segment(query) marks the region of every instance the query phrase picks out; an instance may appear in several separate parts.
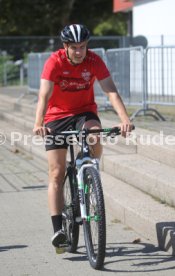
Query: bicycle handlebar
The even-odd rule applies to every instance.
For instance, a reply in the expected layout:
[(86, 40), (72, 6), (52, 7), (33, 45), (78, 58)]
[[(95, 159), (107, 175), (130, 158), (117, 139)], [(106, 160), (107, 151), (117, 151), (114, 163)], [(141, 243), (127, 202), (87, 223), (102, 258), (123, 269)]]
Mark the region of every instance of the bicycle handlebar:
[[(116, 134), (114, 135), (119, 135), (121, 134), (121, 130), (120, 127), (114, 127), (112, 128), (93, 129), (87, 129), (77, 130), (63, 131), (61, 132), (53, 131), (54, 134), (59, 135), (66, 135), (64, 136), (71, 135), (79, 135), (80, 133), (84, 133), (86, 135), (94, 133), (106, 133), (107, 135)], [(132, 130), (136, 129), (135, 128), (135, 127), (133, 124)]]

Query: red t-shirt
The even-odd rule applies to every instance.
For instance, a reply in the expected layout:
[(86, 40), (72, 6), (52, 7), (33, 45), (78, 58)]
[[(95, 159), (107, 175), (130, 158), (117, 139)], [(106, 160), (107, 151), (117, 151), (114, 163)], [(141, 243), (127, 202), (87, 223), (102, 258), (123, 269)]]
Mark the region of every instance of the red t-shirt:
[(77, 65), (72, 65), (68, 60), (64, 49), (61, 49), (51, 54), (51, 55), (45, 63), (41, 77), (43, 79), (49, 80), (54, 82), (54, 88), (51, 96), (48, 103), (47, 109), (44, 120), (45, 123), (66, 117), (85, 112), (97, 112), (97, 106), (94, 100), (94, 95), (93, 84), (96, 78), (100, 80), (107, 78), (110, 74), (106, 66), (100, 57), (96, 54), (89, 50), (86, 57), (82, 63)]

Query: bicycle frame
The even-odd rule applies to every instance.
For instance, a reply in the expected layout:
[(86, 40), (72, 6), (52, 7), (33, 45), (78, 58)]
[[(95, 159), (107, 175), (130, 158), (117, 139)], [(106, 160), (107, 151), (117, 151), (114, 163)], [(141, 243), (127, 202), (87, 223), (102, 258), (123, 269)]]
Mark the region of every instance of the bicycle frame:
[(78, 136), (81, 132), (82, 145), (81, 146), (81, 158), (79, 158), (79, 157), (75, 159), (74, 153), (74, 149), (72, 144), (69, 146), (70, 150), (70, 159), (71, 157), (70, 163), (71, 167), (77, 170), (76, 177), (78, 186), (79, 202), (80, 204), (81, 218), (76, 218), (77, 223), (78, 222), (84, 220), (89, 220), (92, 218), (87, 217), (86, 209), (85, 204), (85, 189), (83, 177), (83, 172), (86, 168), (91, 167), (93, 167), (99, 174), (99, 160), (95, 158), (90, 157), (90, 151), (89, 146), (86, 140), (87, 135), (91, 133), (98, 133), (102, 132), (110, 134), (120, 134), (120, 128), (116, 127), (115, 128), (97, 129), (88, 130), (90, 129), (84, 129), (80, 131), (76, 130), (70, 131), (64, 131), (60, 133), (56, 133), (58, 134), (69, 135), (74, 135)]
[[(74, 155), (74, 150), (73, 145), (70, 145), (70, 152), (71, 162), (70, 160), (71, 166), (77, 167), (77, 173), (76, 175), (77, 179), (78, 189), (80, 208), (81, 216), (81, 220), (88, 220), (88, 222), (91, 218), (88, 217), (86, 212), (85, 197), (85, 189), (83, 177), (83, 171), (88, 167), (94, 167), (98, 172), (99, 168), (99, 159), (90, 157), (90, 151), (89, 146), (87, 143), (86, 138), (88, 134), (87, 130), (84, 130), (80, 133), (82, 133), (82, 137), (81, 154), (82, 158), (76, 158), (76, 161)], [(80, 218), (76, 218), (76, 220), (80, 221)]]

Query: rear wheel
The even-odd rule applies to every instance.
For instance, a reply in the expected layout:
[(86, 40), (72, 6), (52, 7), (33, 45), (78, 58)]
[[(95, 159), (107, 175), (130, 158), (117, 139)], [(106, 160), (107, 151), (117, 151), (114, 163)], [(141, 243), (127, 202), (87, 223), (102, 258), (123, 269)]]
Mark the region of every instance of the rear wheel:
[(105, 210), (103, 194), (100, 177), (98, 171), (94, 167), (90, 168), (86, 168), (84, 171), (85, 198), (87, 216), (87, 220), (83, 222), (84, 233), (87, 252), (88, 257), (91, 265), (94, 269), (101, 269), (103, 265), (105, 256), (106, 242), (106, 229)]
[(78, 195), (76, 181), (75, 183), (76, 179), (74, 176), (72, 167), (68, 167), (66, 177), (65, 175), (64, 190), (64, 206), (62, 214), (63, 220), (63, 228), (67, 236), (67, 237), (69, 244), (67, 251), (72, 253), (76, 252), (78, 244), (79, 236), (79, 225), (75, 221), (76, 216), (78, 216), (79, 212), (78, 199)]

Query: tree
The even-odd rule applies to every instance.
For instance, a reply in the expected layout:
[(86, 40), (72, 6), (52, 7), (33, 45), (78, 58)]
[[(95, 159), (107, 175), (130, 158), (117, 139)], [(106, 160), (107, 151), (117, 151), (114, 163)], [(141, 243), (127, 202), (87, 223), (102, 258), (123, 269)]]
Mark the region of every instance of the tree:
[[(19, 36), (44, 35), (53, 36), (57, 35), (66, 24), (75, 23), (81, 23), (86, 24), (91, 31), (91, 33), (95, 32), (97, 34), (104, 34), (110, 30), (111, 33), (116, 34), (116, 21), (113, 19), (118, 17), (118, 21), (123, 20), (122, 15), (112, 15), (112, 0), (90, 0), (86, 1), (80, 0), (54, 0), (50, 1), (46, 0), (0, 0), (0, 36)], [(121, 34), (125, 27), (123, 23), (121, 27), (119, 23), (117, 25)]]
[(101, 35), (99, 36), (106, 35), (119, 35), (117, 36), (127, 35), (127, 31), (126, 33), (127, 28), (126, 21), (123, 15), (124, 14), (119, 14), (118, 17), (114, 16), (109, 17), (107, 20), (103, 21), (96, 25), (93, 31), (94, 35)]
[(76, 0), (58, 0), (60, 1), (52, 0), (53, 1), (43, 0), (0, 0), (0, 35), (20, 35), (24, 36), (33, 35), (56, 35), (61, 28), (66, 24), (69, 23), (69, 19), (72, 8)]

